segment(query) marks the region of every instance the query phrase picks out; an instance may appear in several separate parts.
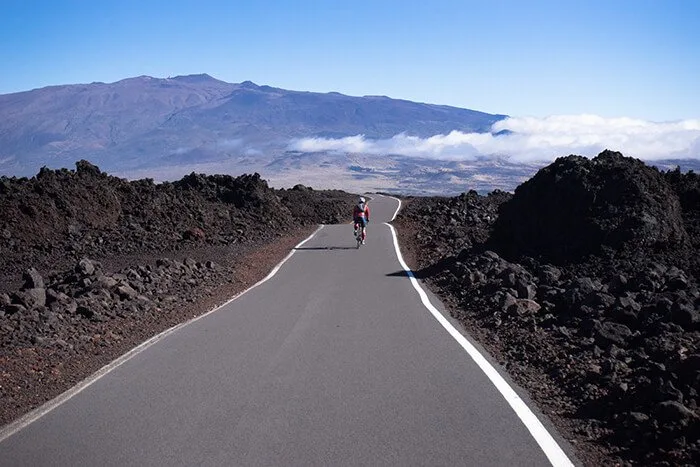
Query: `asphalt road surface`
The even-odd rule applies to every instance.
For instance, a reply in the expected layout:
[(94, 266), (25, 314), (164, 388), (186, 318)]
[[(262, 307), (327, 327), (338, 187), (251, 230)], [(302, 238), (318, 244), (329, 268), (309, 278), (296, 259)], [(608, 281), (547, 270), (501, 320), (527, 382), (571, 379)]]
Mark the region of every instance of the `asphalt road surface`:
[(398, 205), (396, 200), (377, 196), (370, 203), (373, 215), (365, 247), (356, 250), (351, 225), (325, 226), (299, 248), (272, 278), (216, 311), (167, 335), (0, 443), (0, 466), (136, 466), (159, 465), (205, 466), (336, 465), (448, 465), (499, 466), (567, 464), (568, 458), (548, 458), (525, 424), (465, 350), (425, 308), (397, 258), (389, 226), (380, 223), (391, 219)]

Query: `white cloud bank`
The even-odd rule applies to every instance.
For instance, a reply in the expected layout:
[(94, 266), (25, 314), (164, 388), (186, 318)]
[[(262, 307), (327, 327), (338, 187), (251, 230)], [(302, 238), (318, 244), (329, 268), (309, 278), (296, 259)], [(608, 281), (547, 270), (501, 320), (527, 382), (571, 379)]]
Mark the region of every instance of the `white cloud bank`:
[[(674, 159), (700, 159), (700, 119), (660, 123), (628, 118), (605, 118), (593, 115), (561, 115), (544, 118), (522, 117), (507, 118), (494, 124), (491, 133), (465, 133), (454, 131), (448, 134), (422, 138), (400, 134), (389, 139), (373, 140), (360, 135), (337, 139), (315, 138), (294, 139), (289, 146), (290, 150), (308, 152), (326, 151), (385, 155), (390, 154), (448, 160), (471, 160), (484, 157), (506, 157), (515, 162), (547, 162), (561, 156), (575, 154), (593, 157), (605, 149), (620, 151), (625, 155), (645, 160)], [(513, 133), (494, 134), (506, 130)]]

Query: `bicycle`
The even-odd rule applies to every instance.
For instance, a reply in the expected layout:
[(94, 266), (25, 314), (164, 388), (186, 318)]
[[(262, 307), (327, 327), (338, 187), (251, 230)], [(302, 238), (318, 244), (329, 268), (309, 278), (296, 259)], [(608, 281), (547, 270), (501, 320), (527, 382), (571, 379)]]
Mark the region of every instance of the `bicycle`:
[(362, 244), (363, 246), (362, 232), (362, 228), (358, 222), (357, 221), (354, 225), (354, 233), (357, 244), (356, 243), (356, 247), (358, 250)]

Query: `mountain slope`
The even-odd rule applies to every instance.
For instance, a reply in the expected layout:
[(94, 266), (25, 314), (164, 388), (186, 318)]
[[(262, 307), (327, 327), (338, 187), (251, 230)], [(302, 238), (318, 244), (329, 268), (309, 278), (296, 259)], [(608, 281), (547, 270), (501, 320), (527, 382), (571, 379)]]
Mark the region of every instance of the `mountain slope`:
[(493, 123), (505, 117), (452, 107), (418, 103), (379, 96), (355, 97), (334, 93), (319, 93), (292, 91), (246, 82), (238, 84), (226, 83), (204, 74), (162, 79), (141, 76), (108, 84), (102, 83), (56, 86), (0, 96), (0, 174), (27, 175), (35, 173), (41, 166), (71, 167), (77, 159), (87, 158), (112, 171), (126, 171), (136, 168), (198, 163), (253, 156), (263, 159), (283, 152), (292, 138), (311, 137), (339, 137), (363, 134), (370, 138), (386, 138), (402, 132), (424, 137), (453, 130), (470, 131), (488, 131)]

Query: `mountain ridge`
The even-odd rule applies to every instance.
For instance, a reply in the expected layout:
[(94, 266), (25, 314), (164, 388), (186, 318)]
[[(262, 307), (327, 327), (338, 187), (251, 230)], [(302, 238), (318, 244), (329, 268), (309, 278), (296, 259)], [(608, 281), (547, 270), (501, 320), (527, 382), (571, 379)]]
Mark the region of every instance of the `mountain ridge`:
[(284, 152), (291, 139), (311, 137), (334, 138), (362, 134), (369, 138), (387, 138), (402, 133), (425, 137), (454, 130), (474, 132), (488, 132), (492, 124), (507, 116), (442, 105), (421, 103), (381, 96), (350, 96), (336, 92), (325, 93), (289, 90), (245, 81), (238, 83), (227, 83), (204, 73), (156, 79), (145, 75), (127, 78), (111, 83), (72, 84), (49, 86), (32, 90), (0, 95), (0, 105), (3, 117), (0, 121), (0, 174), (27, 175), (35, 173), (41, 166), (70, 167), (79, 159), (88, 159), (112, 171), (128, 171), (136, 168), (157, 167), (173, 158), (190, 164), (213, 160), (235, 162), (243, 157), (261, 167)]
[[(514, 133), (510, 130), (495, 132), (493, 124), (508, 116), (437, 104), (422, 103), (382, 96), (350, 96), (334, 91), (325, 93), (289, 90), (247, 81), (229, 84), (204, 73), (158, 78), (143, 75), (108, 83), (59, 85), (0, 96), (0, 175), (32, 177), (42, 167), (69, 168), (82, 158), (124, 178), (151, 178), (161, 181), (177, 179), (193, 171), (236, 175), (258, 172), (277, 187), (292, 187), (299, 183), (318, 187), (414, 194), (435, 194), (454, 195), (473, 188), (481, 193), (497, 189), (511, 191), (545, 164), (499, 157), (480, 157), (469, 152), (462, 161), (451, 161), (436, 156), (398, 153), (392, 148), (391, 138), (413, 136), (422, 140), (456, 131), (467, 133), (490, 133), (496, 137)], [(697, 161), (658, 160), (652, 163), (662, 168), (682, 167), (698, 171)], [(385, 152), (377, 155), (376, 147), (386, 147)], [(362, 152), (369, 144), (375, 151)]]

